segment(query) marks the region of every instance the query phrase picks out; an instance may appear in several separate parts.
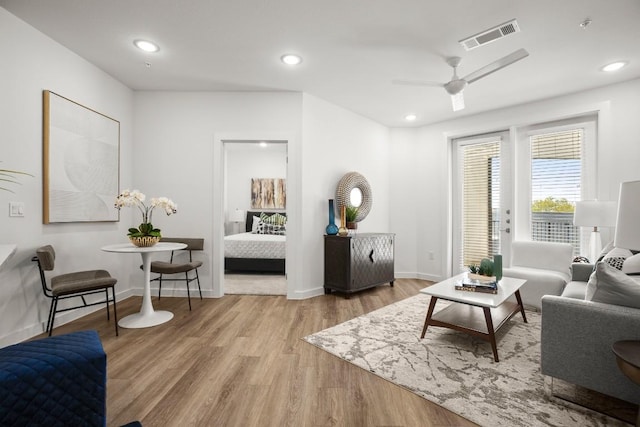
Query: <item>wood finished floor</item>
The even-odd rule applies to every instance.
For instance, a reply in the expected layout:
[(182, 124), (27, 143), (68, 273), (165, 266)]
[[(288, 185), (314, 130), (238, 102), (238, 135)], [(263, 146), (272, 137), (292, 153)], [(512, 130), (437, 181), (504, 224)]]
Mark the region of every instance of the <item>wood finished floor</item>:
[[(192, 299), (193, 310), (189, 312), (186, 298), (153, 298), (154, 308), (173, 311), (175, 317), (166, 324), (144, 329), (120, 329), (120, 336), (116, 338), (112, 320), (107, 322), (104, 309), (53, 330), (56, 335), (84, 329), (97, 329), (107, 354), (107, 426), (119, 426), (138, 419), (144, 427), (165, 426), (471, 426), (475, 424), (408, 391), (325, 352), (301, 340), (305, 336), (414, 295), (430, 282), (408, 279), (397, 279), (394, 287), (385, 285), (353, 295), (349, 300), (336, 293), (299, 301), (289, 301), (283, 296), (228, 295), (218, 299)], [(117, 303), (119, 319), (140, 309), (141, 297), (132, 297)]]

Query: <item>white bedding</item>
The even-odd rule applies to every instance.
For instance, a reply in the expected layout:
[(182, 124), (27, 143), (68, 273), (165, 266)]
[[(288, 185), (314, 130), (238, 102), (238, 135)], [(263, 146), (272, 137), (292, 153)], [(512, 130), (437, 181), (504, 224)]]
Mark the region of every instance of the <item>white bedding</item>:
[(249, 232), (225, 236), (224, 240), (225, 250), (225, 258), (248, 258), (271, 259), (284, 259), (286, 251), (286, 236), (281, 235), (261, 234), (255, 234)]

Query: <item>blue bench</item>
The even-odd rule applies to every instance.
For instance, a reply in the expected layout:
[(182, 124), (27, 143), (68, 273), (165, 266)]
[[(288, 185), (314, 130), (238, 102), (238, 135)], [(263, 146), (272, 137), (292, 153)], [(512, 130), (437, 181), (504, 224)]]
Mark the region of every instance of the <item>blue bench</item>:
[(106, 426), (106, 354), (96, 331), (81, 331), (73, 333), (20, 343), (0, 349), (0, 426)]

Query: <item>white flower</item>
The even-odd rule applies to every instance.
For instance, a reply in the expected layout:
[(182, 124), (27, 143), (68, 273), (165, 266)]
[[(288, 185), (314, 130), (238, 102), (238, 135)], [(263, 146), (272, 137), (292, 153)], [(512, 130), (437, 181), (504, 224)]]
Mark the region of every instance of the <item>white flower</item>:
[(146, 196), (138, 190), (131, 191), (127, 189), (116, 197), (115, 208), (119, 210), (123, 207), (129, 207), (136, 206), (141, 211), (143, 224), (150, 224), (151, 222), (152, 213), (155, 207), (159, 207), (163, 209), (166, 214), (170, 215), (177, 212), (177, 205), (172, 201), (166, 197), (151, 198), (149, 207), (145, 205)]

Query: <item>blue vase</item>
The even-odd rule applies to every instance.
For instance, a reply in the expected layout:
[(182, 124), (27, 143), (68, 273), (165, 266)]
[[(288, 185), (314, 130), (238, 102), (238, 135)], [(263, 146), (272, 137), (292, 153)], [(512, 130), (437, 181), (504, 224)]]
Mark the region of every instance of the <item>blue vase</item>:
[(336, 235), (338, 232), (338, 228), (335, 223), (334, 201), (333, 199), (329, 199), (329, 223), (326, 228), (326, 233), (329, 235)]

